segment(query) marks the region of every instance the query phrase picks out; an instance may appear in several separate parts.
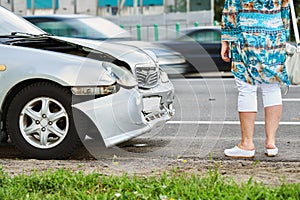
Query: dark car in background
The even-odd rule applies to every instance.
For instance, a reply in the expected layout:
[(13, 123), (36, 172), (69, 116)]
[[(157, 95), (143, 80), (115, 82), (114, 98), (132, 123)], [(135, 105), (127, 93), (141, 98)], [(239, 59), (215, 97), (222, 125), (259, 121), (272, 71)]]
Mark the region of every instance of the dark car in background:
[(70, 14), (68, 15), (44, 15), (24, 16), (24, 18), (48, 33), (58, 36), (77, 38), (87, 39), (92, 40), (105, 41), (111, 43), (118, 43), (124, 45), (133, 46), (145, 50), (153, 52), (157, 58), (159, 65), (170, 75), (184, 74), (188, 72), (188, 68), (189, 66), (184, 57), (180, 53), (166, 47), (160, 44), (142, 41), (137, 41), (129, 32), (117, 25), (110, 21), (100, 17), (87, 15)]
[(193, 67), (191, 72), (194, 73), (201, 72), (199, 73), (208, 72), (230, 72), (231, 68), (231, 64), (223, 61), (220, 54), (221, 50), (221, 28), (218, 26), (207, 26), (203, 27), (195, 27), (182, 30), (177, 38), (173, 40), (161, 41), (160, 43), (171, 49), (180, 53), (184, 56), (188, 63), (190, 63)]

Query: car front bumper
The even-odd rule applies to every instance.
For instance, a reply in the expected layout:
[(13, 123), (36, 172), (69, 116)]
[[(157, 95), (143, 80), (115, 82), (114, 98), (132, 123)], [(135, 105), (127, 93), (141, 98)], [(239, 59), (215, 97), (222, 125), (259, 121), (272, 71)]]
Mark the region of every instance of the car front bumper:
[[(156, 124), (165, 122), (171, 118), (174, 113), (173, 105), (174, 93), (173, 83), (169, 82), (167, 83), (161, 84), (156, 87), (149, 90), (142, 90), (137, 88), (127, 89), (122, 88), (115, 94), (79, 103), (72, 105), (73, 109), (77, 109), (82, 112), (94, 123), (101, 135), (106, 147), (110, 147), (112, 146), (128, 140), (139, 135), (150, 131)], [(151, 104), (156, 103), (157, 105)]]

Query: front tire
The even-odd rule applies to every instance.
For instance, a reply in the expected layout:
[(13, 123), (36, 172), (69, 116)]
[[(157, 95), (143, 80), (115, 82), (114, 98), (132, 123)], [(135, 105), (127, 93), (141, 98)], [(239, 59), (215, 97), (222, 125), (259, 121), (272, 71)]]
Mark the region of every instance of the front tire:
[(8, 133), (10, 136), (17, 149), (26, 156), (38, 159), (64, 159), (69, 157), (79, 146), (81, 142), (76, 131), (73, 119), (71, 104), (72, 100), (72, 96), (70, 90), (62, 87), (53, 83), (45, 82), (38, 82), (33, 84), (29, 85), (24, 88), (14, 97), (9, 106), (6, 119), (6, 125)]

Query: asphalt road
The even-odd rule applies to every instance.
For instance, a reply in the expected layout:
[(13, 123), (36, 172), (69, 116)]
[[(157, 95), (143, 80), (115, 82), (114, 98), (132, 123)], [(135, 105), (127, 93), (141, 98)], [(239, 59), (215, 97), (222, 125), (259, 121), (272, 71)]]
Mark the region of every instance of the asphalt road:
[[(146, 134), (120, 145), (121, 149), (126, 151), (124, 155), (133, 156), (166, 157), (164, 158), (177, 157), (190, 157), (202, 159), (204, 158), (227, 159), (223, 154), (224, 148), (231, 148), (239, 142), (240, 136), (240, 127), (238, 119), (237, 106), (237, 92), (233, 78), (227, 78), (223, 79), (217, 78), (207, 78), (203, 79), (172, 79), (176, 92), (176, 100), (175, 105), (176, 113), (174, 117), (164, 125), (162, 125), (150, 133)], [(256, 152), (255, 159), (262, 161), (299, 161), (300, 157), (300, 86), (291, 86), (288, 94), (283, 96), (283, 115), (277, 135), (277, 145), (280, 152), (278, 156), (274, 158), (269, 158), (264, 155), (264, 116), (261, 93), (259, 89), (258, 98), (258, 104), (259, 106), (256, 121), (254, 140), (256, 147)], [(127, 152), (133, 152), (133, 154), (127, 154)], [(283, 93), (286, 88), (282, 88)]]
[[(105, 159), (111, 162), (115, 157), (127, 159), (134, 158), (147, 158), (163, 160), (172, 159), (183, 158), (225, 160), (229, 159), (224, 156), (223, 151), (226, 148), (231, 148), (239, 142), (240, 136), (240, 130), (237, 109), (237, 91), (232, 78), (205, 78), (199, 79), (195, 78), (185, 79), (181, 78), (171, 79), (173, 83), (176, 91), (175, 104), (176, 113), (174, 117), (165, 124), (158, 125), (154, 130), (115, 147), (107, 149), (99, 148), (93, 148), (94, 144), (85, 143), (88, 147), (88, 152), (84, 148), (78, 151), (72, 158), (77, 159), (87, 159), (93, 157), (97, 159)], [(280, 151), (279, 155), (273, 158), (266, 157), (263, 152), (264, 144), (264, 114), (262, 104), (261, 92), (258, 96), (259, 106), (256, 122), (254, 141), (256, 148), (255, 160), (264, 161), (299, 161), (300, 157), (300, 86), (292, 86), (288, 94), (283, 97), (283, 115), (277, 135), (277, 145)], [(16, 152), (11, 145), (1, 145), (0, 158), (13, 158), (20, 157), (20, 153)]]

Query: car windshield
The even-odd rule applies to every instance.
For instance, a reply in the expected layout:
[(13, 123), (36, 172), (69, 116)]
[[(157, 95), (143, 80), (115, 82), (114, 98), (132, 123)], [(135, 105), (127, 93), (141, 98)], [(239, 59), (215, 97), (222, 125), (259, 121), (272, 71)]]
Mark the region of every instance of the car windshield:
[(0, 6), (0, 35), (11, 35), (13, 32), (28, 33), (35, 35), (39, 35), (44, 34), (46, 33), (44, 32), (22, 18), (12, 13), (4, 8)]
[(37, 22), (36, 25), (44, 30), (49, 33), (60, 36), (71, 37), (85, 38), (94, 39), (112, 39), (129, 38), (130, 34), (125, 30), (117, 25), (107, 20), (103, 19), (99, 17), (84, 17), (82, 18), (75, 18), (65, 19), (60, 21), (42, 22)]

